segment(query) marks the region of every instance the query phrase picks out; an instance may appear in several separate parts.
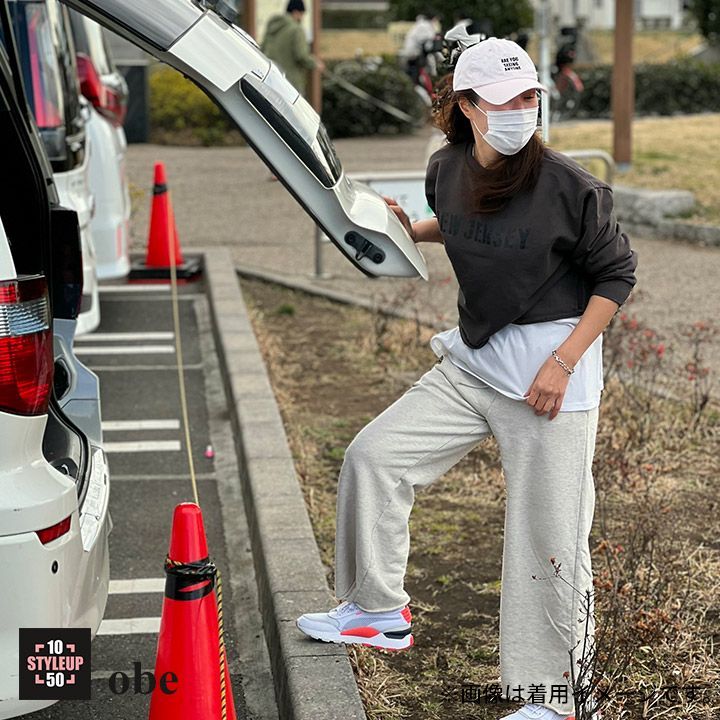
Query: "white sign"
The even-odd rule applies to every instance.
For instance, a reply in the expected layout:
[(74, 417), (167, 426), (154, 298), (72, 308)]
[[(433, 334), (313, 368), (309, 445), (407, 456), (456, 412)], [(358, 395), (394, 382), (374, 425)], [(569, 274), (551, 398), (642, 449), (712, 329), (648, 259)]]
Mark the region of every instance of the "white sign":
[(435, 217), (427, 202), (425, 192), (425, 183), (424, 176), (420, 178), (390, 179), (369, 179), (363, 181), (379, 194), (393, 198), (407, 214), (411, 222)]

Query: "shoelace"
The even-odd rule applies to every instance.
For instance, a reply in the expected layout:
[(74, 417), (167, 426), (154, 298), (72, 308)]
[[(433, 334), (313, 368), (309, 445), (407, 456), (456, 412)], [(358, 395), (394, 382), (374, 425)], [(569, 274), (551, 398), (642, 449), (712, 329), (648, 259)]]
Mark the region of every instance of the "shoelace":
[(340, 617), (345, 615), (355, 610), (356, 607), (354, 603), (355, 602), (343, 601), (340, 605), (330, 611), (328, 614), (336, 617)]

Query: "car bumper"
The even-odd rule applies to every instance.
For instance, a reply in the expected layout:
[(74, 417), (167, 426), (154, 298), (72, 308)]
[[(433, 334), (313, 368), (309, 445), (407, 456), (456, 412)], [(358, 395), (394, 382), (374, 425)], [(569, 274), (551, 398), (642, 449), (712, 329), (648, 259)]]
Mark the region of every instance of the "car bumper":
[[(3, 569), (2, 618), (0, 622), (0, 720), (32, 712), (51, 705), (52, 701), (19, 700), (18, 649), (19, 627), (89, 627), (94, 639), (103, 616), (108, 597), (109, 571), (108, 536), (113, 524), (108, 511), (109, 497), (109, 483), (106, 456), (100, 448), (92, 448), (92, 457), (87, 489), (80, 512), (73, 512), (70, 532), (45, 545), (41, 544), (35, 532), (19, 533), (0, 537), (0, 565)], [(51, 570), (57, 561), (57, 572)], [(47, 472), (55, 472), (47, 466)]]

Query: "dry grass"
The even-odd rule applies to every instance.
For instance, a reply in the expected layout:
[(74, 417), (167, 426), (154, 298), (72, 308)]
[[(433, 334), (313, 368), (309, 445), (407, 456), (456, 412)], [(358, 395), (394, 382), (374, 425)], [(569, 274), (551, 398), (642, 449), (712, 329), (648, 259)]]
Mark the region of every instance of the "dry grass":
[[(409, 22), (390, 23), (386, 31), (374, 29), (361, 30), (355, 29), (325, 29), (321, 36), (321, 56), (327, 60), (346, 59), (353, 57), (358, 53), (365, 55), (394, 54), (401, 48), (404, 36), (413, 23)], [(688, 55), (702, 44), (703, 40), (699, 34), (686, 32), (666, 31), (642, 31), (634, 33), (633, 42), (633, 58), (635, 63), (663, 63)], [(588, 34), (593, 53), (593, 62), (597, 64), (612, 64), (614, 40), (612, 31), (593, 31)], [(528, 45), (528, 52), (534, 60), (538, 61), (537, 38), (532, 36)]]
[[(686, 116), (636, 119), (633, 125), (633, 163), (630, 172), (616, 175), (616, 184), (657, 189), (678, 189), (689, 190), (695, 194), (697, 205), (695, 212), (684, 220), (696, 223), (720, 224), (720, 135), (715, 130), (720, 124), (720, 113)], [(551, 128), (550, 145), (560, 150), (579, 149), (599, 149), (612, 152), (612, 123), (606, 119), (555, 125)], [(602, 178), (603, 171), (601, 166), (590, 168)]]
[[(655, 63), (660, 64), (688, 55), (703, 44), (703, 37), (696, 33), (691, 33), (668, 31), (643, 31), (634, 33), (633, 40), (633, 60), (636, 64), (645, 63)], [(594, 61), (598, 64), (613, 64), (614, 36), (613, 31), (591, 31), (589, 35), (595, 57)]]
[[(603, 720), (717, 719), (720, 715), (720, 658), (716, 649), (720, 638), (720, 524), (718, 520), (718, 411), (706, 407), (702, 422), (692, 423), (692, 409), (657, 398), (643, 399), (643, 389), (631, 389), (614, 374), (606, 383), (593, 471), (597, 490), (596, 519), (591, 537), (601, 655), (611, 657), (610, 665), (599, 675), (612, 694)], [(416, 644), (411, 652), (388, 654), (362, 647), (351, 648), (350, 657), (368, 717), (372, 720), (497, 720), (517, 708), (517, 704), (485, 705), (459, 702), (461, 683), (484, 685), (498, 681), (498, 615), (504, 509), (504, 486), (496, 441), (491, 436), (442, 478), (417, 495), (410, 522), (411, 550), (405, 584), (411, 598)], [(243, 290), (282, 414), (323, 562), (333, 568), (336, 483), (345, 448), (363, 425), (388, 406), (436, 359), (427, 346), (430, 331), (414, 322), (399, 320), (258, 282), (243, 281)], [(627, 365), (623, 326), (608, 338), (607, 349)], [(628, 344), (632, 345), (646, 328), (632, 326)], [(694, 683), (707, 686), (692, 699), (687, 688)], [(649, 424), (639, 417), (638, 406), (652, 418)], [(633, 374), (644, 354), (635, 352)], [(332, 569), (327, 582), (333, 587)]]

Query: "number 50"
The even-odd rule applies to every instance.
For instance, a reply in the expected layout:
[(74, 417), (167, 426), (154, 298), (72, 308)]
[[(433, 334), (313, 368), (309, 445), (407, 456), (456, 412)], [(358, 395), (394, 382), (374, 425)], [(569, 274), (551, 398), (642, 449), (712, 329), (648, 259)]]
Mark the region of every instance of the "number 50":
[(65, 681), (64, 674), (60, 672), (55, 673), (49, 672), (46, 675), (46, 685), (49, 687), (60, 687), (64, 685)]

